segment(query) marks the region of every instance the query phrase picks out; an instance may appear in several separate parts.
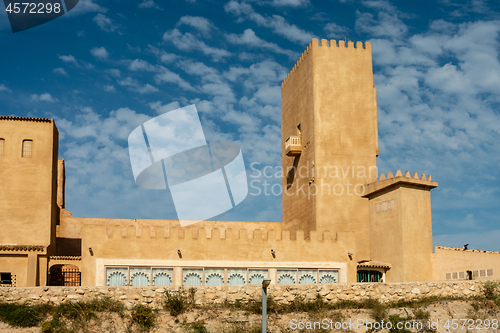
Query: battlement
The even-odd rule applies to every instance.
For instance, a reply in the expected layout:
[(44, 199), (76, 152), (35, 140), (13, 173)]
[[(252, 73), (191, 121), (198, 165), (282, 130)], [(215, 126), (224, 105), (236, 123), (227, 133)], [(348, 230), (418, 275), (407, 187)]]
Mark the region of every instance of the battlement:
[(0, 116), (0, 120), (4, 120), (21, 121), (41, 122), (46, 122), (50, 123), (53, 122), (53, 119), (45, 118), (26, 117), (14, 116)]
[(311, 40), (311, 41), (296, 63), (282, 83), (282, 87), (284, 87), (289, 79), (307, 56), (311, 52), (313, 48), (330, 48), (333, 52), (341, 50), (352, 50), (358, 52), (365, 50), (369, 50), (371, 53), (371, 43), (365, 42), (364, 47), (362, 42), (359, 41), (355, 43), (352, 41), (347, 41), (347, 43), (343, 40), (337, 41), (333, 39), (331, 40), (323, 39), (319, 40), (315, 38)]
[(375, 177), (370, 180), (366, 180), (366, 184), (364, 186), (365, 191), (363, 197), (368, 197), (375, 193), (380, 191), (391, 186), (398, 184), (408, 184), (413, 185), (420, 186), (424, 189), (429, 190), (438, 186), (438, 182), (431, 182), (431, 175), (426, 176), (425, 174), (421, 174), (420, 179), (415, 171), (411, 177), (409, 172), (407, 170), (403, 176), (402, 171), (398, 169), (395, 176), (392, 172), (388, 172), (387, 177), (382, 173), (379, 180)]
[(172, 240), (188, 240), (207, 241), (228, 240), (279, 241), (307, 241), (330, 242), (337, 242), (344, 232), (333, 233), (328, 230), (322, 231), (311, 231), (308, 238), (304, 233), (304, 231), (300, 230), (293, 232), (286, 230), (276, 232), (274, 229), (268, 230), (263, 230), (257, 229), (249, 232), (247, 229), (238, 229), (228, 228), (224, 229), (199, 227), (188, 227), (184, 228), (167, 226), (163, 227), (157, 226), (146, 226), (138, 227), (134, 225), (130, 225), (124, 226), (116, 225), (112, 227), (106, 226), (89, 226), (93, 228), (105, 229), (107, 239), (119, 237), (122, 238), (162, 238)]
[(456, 251), (468, 253), (479, 253), (496, 254), (500, 254), (500, 252), (483, 250), (470, 249), (456, 248), (452, 247), (436, 246), (435, 249), (437, 250), (441, 250)]

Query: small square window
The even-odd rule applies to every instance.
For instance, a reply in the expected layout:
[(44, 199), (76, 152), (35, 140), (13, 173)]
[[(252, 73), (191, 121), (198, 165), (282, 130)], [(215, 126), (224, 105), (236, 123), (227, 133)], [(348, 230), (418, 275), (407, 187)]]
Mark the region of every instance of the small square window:
[(0, 273), (0, 284), (12, 284), (12, 276), (10, 272), (4, 272)]
[(28, 157), (26, 158), (32, 157), (32, 140), (23, 140), (22, 151), (22, 157)]

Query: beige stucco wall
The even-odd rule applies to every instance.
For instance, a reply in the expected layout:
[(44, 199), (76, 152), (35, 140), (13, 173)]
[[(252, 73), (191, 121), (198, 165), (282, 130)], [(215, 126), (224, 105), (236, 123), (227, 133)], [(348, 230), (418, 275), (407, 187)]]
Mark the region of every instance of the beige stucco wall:
[[(355, 260), (370, 260), (369, 215), (368, 201), (360, 196), (365, 179), (376, 176), (376, 158), (378, 151), (377, 118), (375, 89), (373, 83), (371, 45), (351, 42), (346, 46), (342, 40), (337, 43), (332, 40), (329, 47), (327, 41), (322, 39), (320, 47), (318, 40), (313, 39), (302, 56), (282, 84), (282, 166), (286, 172), (292, 165), (298, 166), (298, 176), (288, 191), (283, 194), (283, 221), (287, 229), (315, 230), (347, 230), (356, 232), (356, 247)], [(302, 154), (298, 157), (289, 157), (284, 154), (285, 140), (291, 135), (296, 135), (296, 128), (300, 123), (302, 132)], [(305, 192), (297, 194), (299, 186), (303, 186)], [(285, 189), (287, 182), (286, 177), (282, 182)]]
[[(370, 202), (370, 231), (372, 260), (388, 263), (392, 266), (386, 275), (387, 282), (429, 281), (433, 279), (433, 267), (431, 262), (432, 246), (432, 227), (430, 193), (430, 186), (436, 187), (438, 183), (401, 176), (394, 177), (370, 184), (366, 186), (367, 191), (376, 191), (368, 195)], [(389, 185), (383, 188), (384, 184)]]
[[(57, 168), (57, 153), (58, 137), (57, 130), (53, 121), (46, 122), (7, 120), (1, 119), (0, 124), (0, 137), (5, 139), (4, 150), (4, 156), (0, 158), (0, 178), (2, 182), (2, 191), (0, 191), (0, 224), (2, 228), (2, 243), (14, 245), (42, 245), (47, 246), (51, 244), (51, 222), (55, 222), (55, 210), (53, 206), (55, 190), (54, 175)], [(27, 139), (33, 140), (33, 157), (21, 157), (22, 142)]]
[(473, 278), (490, 279), (496, 279), (500, 278), (500, 252), (496, 252), (475, 250), (464, 250), (456, 248), (451, 248), (436, 246), (435, 251), (432, 256), (433, 271), (434, 269), (433, 279), (437, 280), (438, 279), (443, 280), (447, 278), (446, 273), (455, 273), (464, 272), (468, 270), (473, 271), (482, 271), (493, 270), (493, 275), (479, 276), (478, 277), (474, 276)]
[(27, 277), (28, 257), (26, 254), (14, 254), (8, 255), (3, 253), (0, 257), (0, 272), (9, 272), (14, 275), (16, 280), (15, 285), (18, 286), (26, 286)]
[[(378, 136), (377, 132), (376, 99), (373, 78), (371, 44), (358, 42), (354, 48), (354, 42), (348, 42), (346, 47), (343, 41), (338, 41), (338, 46), (334, 45), (335, 41), (330, 41), (329, 47), (326, 40), (321, 40), (321, 46), (317, 46), (317, 42), (312, 42), (314, 89), (315, 145), (315, 169), (336, 167), (344, 172), (333, 178), (330, 172), (326, 178), (324, 174), (316, 171), (315, 180), (319, 193), (322, 186), (324, 193), (317, 195), (316, 210), (316, 229), (321, 230), (354, 230), (356, 234), (356, 260), (370, 260), (369, 213), (368, 201), (360, 196), (366, 179), (376, 176), (376, 161)], [(328, 195), (326, 185), (330, 185), (331, 193)], [(343, 193), (339, 195), (336, 190), (343, 188)]]
[[(4, 153), (0, 160), (0, 178), (2, 186), (0, 193), (0, 224), (1, 230), (0, 245), (8, 246), (3, 250), (0, 249), (0, 272), (11, 272), (16, 275), (16, 282), (18, 286), (32, 286), (45, 284), (47, 255), (55, 252), (56, 226), (58, 218), (58, 208), (56, 204), (57, 194), (57, 178), (58, 132), (53, 120), (46, 119), (20, 118), (15, 119), (4, 117), (0, 120), (0, 138), (4, 139)], [(32, 140), (32, 157), (22, 157), (22, 150), (23, 140)], [(35, 252), (25, 253), (16, 246), (40, 246), (44, 248), (42, 256)]]
[[(216, 228), (207, 234), (205, 228), (188, 228), (142, 227), (139, 237), (135, 226), (122, 226), (106, 227), (85, 224), (82, 228), (82, 285), (102, 285), (104, 281), (104, 265), (139, 265), (187, 267), (253, 267), (340, 268), (344, 275), (343, 282), (356, 281), (356, 263), (348, 259), (347, 253), (355, 251), (354, 234), (350, 232), (329, 233), (319, 234), (312, 232), (310, 239), (304, 240), (304, 232), (298, 231), (295, 240), (291, 240), (289, 230), (277, 234), (273, 229), (266, 232), (256, 231), (250, 234), (244, 229), (239, 230), (229, 229), (222, 233)], [(182, 258), (178, 255), (177, 250), (181, 250)], [(275, 258), (272, 254), (271, 250), (275, 250)], [(92, 256), (88, 248), (92, 248)]]
[[(311, 42), (281, 85), (281, 141), (282, 165), (284, 176), (282, 183), (282, 201), (284, 229), (295, 231), (299, 229), (306, 231), (306, 238), (310, 230), (316, 230), (316, 197), (308, 196), (309, 186), (309, 180), (313, 178), (312, 171), (315, 147), (313, 85), (313, 60), (312, 51), (313, 47)], [(285, 141), (288, 137), (297, 135), (297, 128), (299, 124), (301, 128), (302, 151), (300, 155), (291, 157), (285, 155)]]

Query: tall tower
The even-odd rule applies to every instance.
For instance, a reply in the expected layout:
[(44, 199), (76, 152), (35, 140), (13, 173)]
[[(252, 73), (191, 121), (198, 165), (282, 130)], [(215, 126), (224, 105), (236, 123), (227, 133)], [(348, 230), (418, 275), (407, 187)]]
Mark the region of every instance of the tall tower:
[(55, 252), (56, 226), (58, 217), (57, 194), (58, 142), (58, 132), (53, 119), (0, 116), (0, 272), (10, 274), (15, 277), (17, 286), (25, 286), (46, 285), (47, 258)]
[(334, 233), (338, 231), (356, 231), (356, 247), (355, 260), (370, 260), (369, 205), (367, 199), (362, 198), (365, 180), (376, 176), (376, 159), (378, 148), (376, 93), (373, 80), (371, 47), (370, 43), (347, 43), (323, 40), (319, 44), (317, 39), (313, 39), (282, 84), (282, 165), (284, 174), (283, 185), (283, 220), (285, 228), (291, 230), (303, 230), (307, 233), (312, 230), (328, 230)]

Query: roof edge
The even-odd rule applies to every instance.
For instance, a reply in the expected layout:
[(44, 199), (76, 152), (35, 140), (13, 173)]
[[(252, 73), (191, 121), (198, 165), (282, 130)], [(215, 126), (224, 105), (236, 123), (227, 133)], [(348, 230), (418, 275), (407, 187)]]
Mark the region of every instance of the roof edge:
[(53, 121), (52, 119), (48, 118), (43, 118), (29, 117), (9, 116), (1, 116), (0, 114), (0, 120), (1, 120), (23, 121), (42, 122), (52, 123)]

